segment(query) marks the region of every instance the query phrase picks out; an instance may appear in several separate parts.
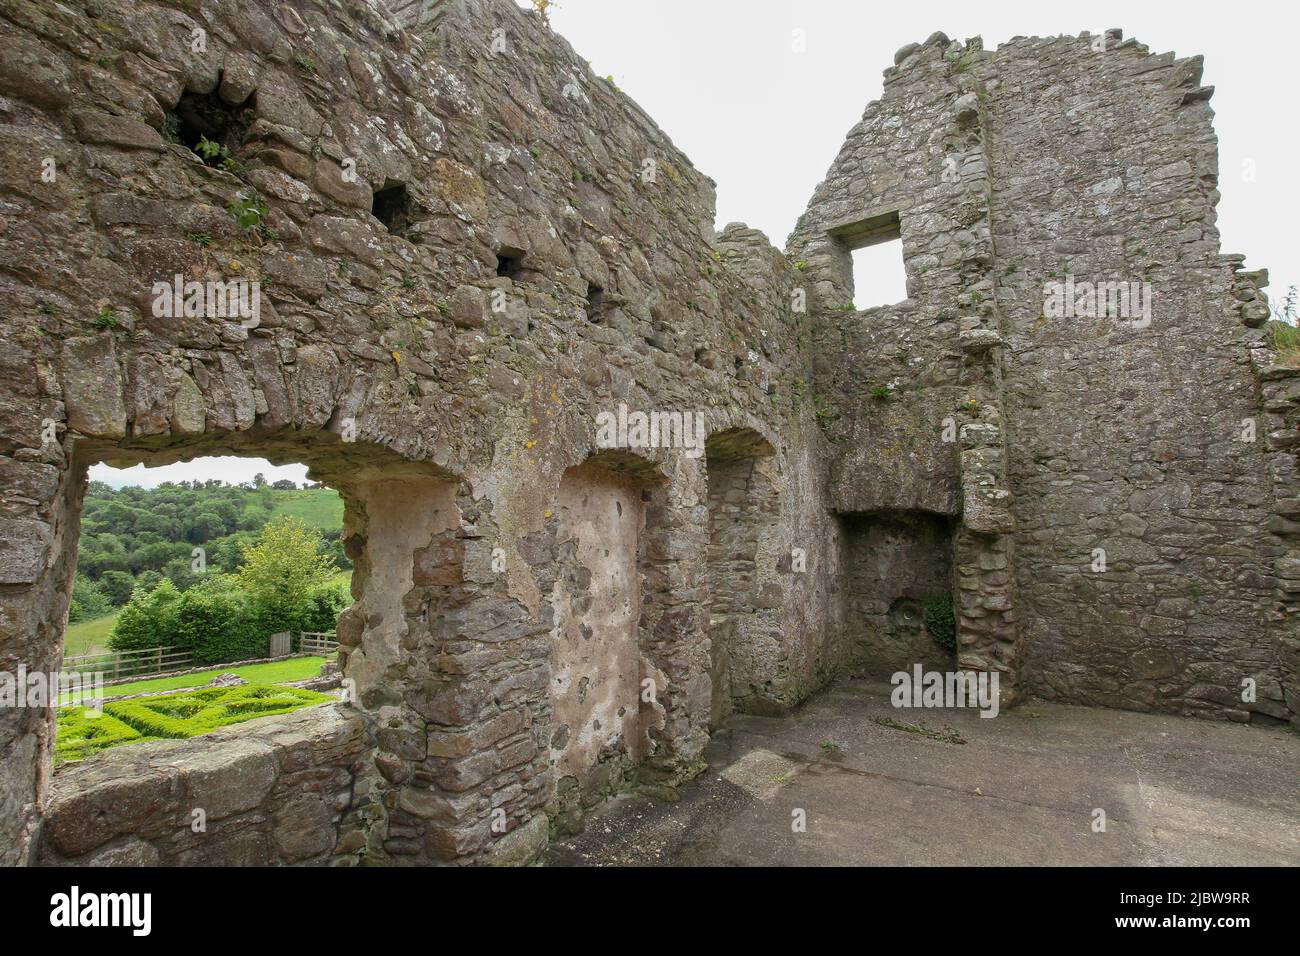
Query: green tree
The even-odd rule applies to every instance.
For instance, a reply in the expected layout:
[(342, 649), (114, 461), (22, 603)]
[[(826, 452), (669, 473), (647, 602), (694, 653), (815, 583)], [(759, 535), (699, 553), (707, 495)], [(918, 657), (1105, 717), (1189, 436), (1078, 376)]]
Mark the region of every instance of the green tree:
[(185, 538), (193, 544), (201, 544), (225, 534), (226, 528), (225, 522), (220, 515), (206, 511), (186, 521), (185, 526)]
[(84, 620), (89, 620), (103, 616), (112, 610), (110, 603), (96, 583), (78, 572), (75, 576), (70, 603), (68, 620), (73, 623)]
[(111, 604), (115, 607), (121, 607), (129, 600), (136, 585), (135, 581), (130, 574), (122, 570), (109, 570), (104, 572), (99, 582), (100, 589)]
[(161, 569), (164, 576), (171, 581), (178, 590), (183, 592), (189, 589), (201, 577), (192, 570), (192, 561), (187, 558), (173, 558)]
[(134, 650), (173, 645), (177, 643), (176, 626), (181, 594), (169, 580), (164, 579), (149, 592), (138, 587), (120, 613), (108, 640), (109, 649), (116, 651)]
[(306, 618), (307, 599), (312, 590), (325, 584), (338, 570), (331, 556), (321, 553), (322, 538), (319, 532), (310, 528), (300, 519), (282, 515), (264, 526), (256, 543), (244, 549), (244, 562), (238, 572), (239, 585), (262, 614), (265, 625), (277, 628), (301, 629)]
[(170, 561), (175, 558), (190, 559), (191, 547), (187, 544), (176, 541), (156, 541), (144, 544), (131, 554), (129, 560), (131, 568), (137, 572), (144, 570), (160, 570)]
[(344, 586), (336, 584), (325, 584), (312, 589), (306, 596), (306, 604), (301, 625), (302, 630), (317, 632), (331, 632), (336, 629), (339, 613), (352, 603), (351, 596)]
[(136, 589), (142, 589), (147, 592), (151, 591), (155, 588), (164, 580), (164, 576), (159, 572), (155, 570), (147, 570), (141, 572), (135, 577)]
[(251, 612), (249, 602), (233, 577), (211, 572), (182, 595), (177, 614), (177, 637), (179, 645), (191, 651), (196, 664), (221, 663), (265, 656), (268, 650), (267, 640), (270, 632), (263, 630), (262, 622)]

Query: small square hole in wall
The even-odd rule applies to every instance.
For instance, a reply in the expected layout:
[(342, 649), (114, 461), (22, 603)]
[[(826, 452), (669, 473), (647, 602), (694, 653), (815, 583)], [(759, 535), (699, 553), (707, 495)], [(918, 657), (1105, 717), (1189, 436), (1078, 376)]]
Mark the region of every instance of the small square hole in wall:
[(522, 251), (509, 248), (503, 248), (497, 254), (497, 265), (496, 272), (498, 276), (508, 277), (516, 280), (522, 274), (524, 253)]
[(385, 186), (373, 194), (372, 214), (383, 223), (390, 233), (402, 236), (410, 225), (410, 199), (405, 184), (390, 181), (385, 182)]
[(242, 105), (232, 106), (221, 100), (217, 93), (195, 94), (187, 91), (183, 93), (175, 109), (166, 116), (162, 132), (165, 138), (182, 144), (192, 151), (208, 166), (221, 167), (235, 173), (239, 169), (238, 154), (242, 147), (245, 134), (252, 121), (255, 94)]
[(899, 303), (907, 299), (906, 275), (901, 238), (894, 237), (852, 250), (854, 291), (854, 306), (858, 310)]

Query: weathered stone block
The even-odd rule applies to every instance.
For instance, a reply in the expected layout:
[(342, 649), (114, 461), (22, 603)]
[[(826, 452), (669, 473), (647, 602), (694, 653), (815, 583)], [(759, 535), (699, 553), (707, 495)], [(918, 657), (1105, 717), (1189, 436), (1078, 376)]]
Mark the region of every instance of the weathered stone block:
[(106, 333), (92, 337), (70, 339), (64, 343), (61, 355), (61, 375), (69, 428), (83, 435), (96, 438), (120, 438), (126, 435), (126, 410), (123, 396), (122, 375), (112, 334)]

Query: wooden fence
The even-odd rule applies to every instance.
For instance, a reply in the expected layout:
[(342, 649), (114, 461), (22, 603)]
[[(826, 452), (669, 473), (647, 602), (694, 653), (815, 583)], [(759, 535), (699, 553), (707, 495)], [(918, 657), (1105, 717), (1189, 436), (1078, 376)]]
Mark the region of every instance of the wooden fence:
[[(165, 646), (138, 650), (66, 657), (62, 670), (79, 673), (102, 673), (108, 682), (126, 678), (158, 675), (195, 668), (191, 652), (172, 646)], [(299, 635), (297, 652), (325, 656), (333, 654), (339, 646), (332, 633), (318, 632), (303, 632)], [(292, 653), (290, 632), (271, 635), (268, 643), (269, 658), (282, 657)], [(221, 663), (213, 663), (213, 669), (220, 667)]]
[(299, 652), (323, 655), (328, 655), (336, 652), (339, 646), (332, 633), (314, 632), (302, 632), (300, 635)]
[(174, 647), (156, 647), (132, 651), (114, 652), (95, 655), (83, 655), (64, 658), (63, 670), (81, 673), (102, 673), (105, 680), (111, 681), (126, 677), (157, 674), (190, 668), (192, 664), (191, 652)]

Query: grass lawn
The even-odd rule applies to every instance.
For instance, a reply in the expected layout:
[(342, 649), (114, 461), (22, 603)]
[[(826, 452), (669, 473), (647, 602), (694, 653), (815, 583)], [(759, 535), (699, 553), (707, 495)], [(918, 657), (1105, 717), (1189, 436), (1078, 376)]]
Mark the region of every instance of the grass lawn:
[(117, 696), (201, 687), (213, 678), (224, 673), (234, 673), (248, 681), (249, 685), (265, 685), (295, 682), (316, 676), (327, 657), (312, 656), (232, 668), (228, 666), (183, 675), (150, 679), (105, 687), (105, 696)]
[(334, 489), (295, 490), (274, 490), (275, 516), (287, 515), (301, 519), (307, 526), (323, 531), (334, 530), (342, 527), (344, 506), (340, 495)]
[(73, 656), (104, 653), (108, 652), (108, 637), (116, 621), (119, 612), (115, 611), (113, 613), (96, 619), (79, 622), (68, 626), (65, 633), (65, 656)]

